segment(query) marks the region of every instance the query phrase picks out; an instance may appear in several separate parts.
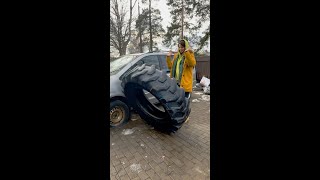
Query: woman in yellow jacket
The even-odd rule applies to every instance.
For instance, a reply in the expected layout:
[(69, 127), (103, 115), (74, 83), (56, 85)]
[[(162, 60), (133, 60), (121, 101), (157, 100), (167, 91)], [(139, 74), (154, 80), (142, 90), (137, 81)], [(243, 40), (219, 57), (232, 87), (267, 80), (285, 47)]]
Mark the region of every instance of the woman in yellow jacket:
[(192, 91), (193, 75), (193, 69), (196, 64), (196, 62), (193, 51), (191, 49), (187, 40), (184, 39), (179, 42), (178, 46), (179, 50), (176, 54), (175, 53), (172, 61), (171, 58), (172, 53), (171, 49), (167, 55), (166, 61), (169, 69), (170, 69), (170, 77), (176, 79), (179, 86), (185, 90), (185, 94), (187, 98), (191, 98), (190, 97)]

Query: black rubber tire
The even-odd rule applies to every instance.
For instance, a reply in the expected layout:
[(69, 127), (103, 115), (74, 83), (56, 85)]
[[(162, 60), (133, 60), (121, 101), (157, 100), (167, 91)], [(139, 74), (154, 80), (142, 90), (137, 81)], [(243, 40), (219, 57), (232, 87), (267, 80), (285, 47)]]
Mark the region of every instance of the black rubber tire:
[(117, 107), (122, 109), (124, 114), (119, 123), (117, 124), (112, 124), (111, 120), (111, 116), (110, 119), (110, 127), (113, 128), (122, 126), (127, 123), (128, 123), (128, 122), (130, 118), (130, 111), (128, 105), (123, 102), (119, 100), (115, 100), (110, 103), (110, 114), (113, 112), (111, 112), (114, 108), (118, 108)]
[[(182, 88), (178, 87), (176, 80), (171, 78), (167, 76), (166, 72), (160, 71), (156, 69), (154, 65), (150, 66), (143, 65), (138, 67), (131, 73), (124, 77), (123, 81), (124, 91), (130, 105), (137, 111), (141, 118), (156, 129), (166, 133), (176, 132), (180, 128), (186, 120), (190, 113), (189, 102), (185, 97), (185, 92)], [(143, 89), (151, 93), (161, 104), (165, 110), (165, 112), (159, 110), (148, 101), (144, 94)]]

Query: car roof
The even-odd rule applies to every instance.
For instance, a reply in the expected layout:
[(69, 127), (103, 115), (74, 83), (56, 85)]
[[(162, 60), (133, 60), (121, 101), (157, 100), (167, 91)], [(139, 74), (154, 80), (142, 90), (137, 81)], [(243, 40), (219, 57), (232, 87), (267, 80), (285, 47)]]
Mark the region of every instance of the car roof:
[(135, 53), (131, 54), (127, 54), (129, 55), (138, 56), (145, 54), (146, 53)]
[[(168, 51), (164, 52), (166, 51), (161, 51), (163, 52), (154, 52), (140, 53), (127, 54), (124, 56), (135, 56), (135, 59), (142, 56), (144, 57), (150, 55), (167, 55), (168, 53)], [(175, 52), (173, 51), (173, 53), (177, 53)]]
[[(129, 54), (132, 55), (138, 56), (145, 55), (167, 55), (169, 51), (163, 51), (159, 52), (151, 52), (143, 53), (139, 53)], [(173, 51), (173, 53), (177, 53), (175, 52)]]

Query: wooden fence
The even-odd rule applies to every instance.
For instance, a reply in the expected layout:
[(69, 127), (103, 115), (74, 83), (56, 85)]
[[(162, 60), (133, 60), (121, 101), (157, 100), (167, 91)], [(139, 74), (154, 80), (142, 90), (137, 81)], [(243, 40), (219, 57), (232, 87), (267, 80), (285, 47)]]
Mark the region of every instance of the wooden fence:
[(196, 61), (196, 78), (197, 82), (199, 82), (203, 76), (204, 76), (210, 79), (210, 56), (202, 56), (198, 57), (195, 57)]

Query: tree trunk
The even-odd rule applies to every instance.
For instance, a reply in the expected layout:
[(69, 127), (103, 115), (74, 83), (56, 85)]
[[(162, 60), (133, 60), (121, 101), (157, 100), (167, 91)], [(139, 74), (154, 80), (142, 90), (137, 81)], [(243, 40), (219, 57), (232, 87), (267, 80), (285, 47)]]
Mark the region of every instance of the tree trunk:
[(184, 28), (183, 30), (184, 22), (184, 0), (182, 0), (182, 23), (181, 27), (182, 27), (181, 35), (181, 39), (183, 39), (183, 32)]
[(149, 23), (150, 37), (150, 45), (149, 52), (152, 52), (153, 43), (152, 38), (152, 31), (151, 16), (151, 0), (149, 0)]
[(126, 55), (126, 47), (122, 47), (124, 48), (119, 49), (119, 52), (120, 56)]
[[(141, 23), (139, 26), (139, 41), (140, 39), (139, 44), (140, 53), (143, 53), (142, 44), (142, 36), (141, 27)], [(139, 1), (138, 4), (138, 18), (140, 15), (140, 10)]]

